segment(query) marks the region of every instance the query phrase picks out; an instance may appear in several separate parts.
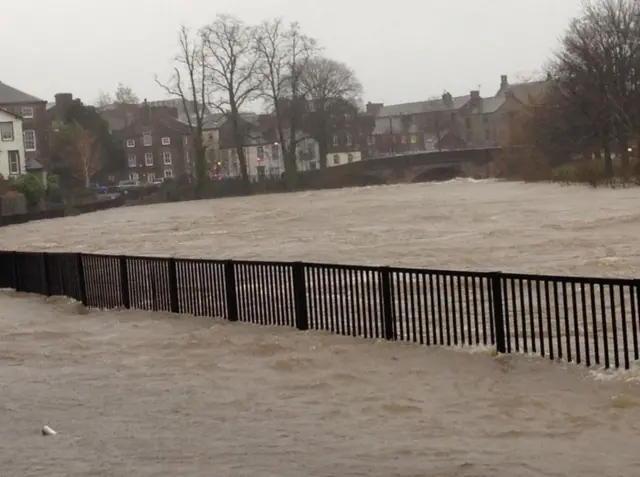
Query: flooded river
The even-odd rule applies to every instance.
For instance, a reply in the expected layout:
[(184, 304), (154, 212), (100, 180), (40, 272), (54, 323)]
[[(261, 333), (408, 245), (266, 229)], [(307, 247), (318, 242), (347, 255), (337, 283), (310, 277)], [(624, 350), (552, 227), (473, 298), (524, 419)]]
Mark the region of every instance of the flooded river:
[(537, 184), (458, 180), (453, 182), (347, 189), (168, 204), (110, 210), (97, 213), (3, 228), (0, 232), (4, 248), (162, 255), (202, 258), (233, 258), (413, 266), (436, 268), (640, 277), (640, 188), (616, 190)]
[[(494, 358), (487, 352), (470, 353), (432, 349), (221, 322), (215, 320), (133, 312), (82, 312), (76, 303), (0, 294), (0, 374), (3, 389), (0, 404), (0, 467), (6, 476), (46, 475), (51, 477), (118, 476), (155, 477), (344, 476), (406, 477), (429, 476), (635, 476), (640, 462), (637, 445), (640, 428), (639, 385), (621, 378), (601, 381), (581, 368), (521, 357)], [(47, 424), (60, 433), (54, 437), (40, 437), (40, 428)]]
[[(0, 434), (2, 475), (94, 476), (385, 476), (635, 476), (640, 462), (637, 446), (640, 431), (640, 369), (610, 374), (523, 356), (494, 357), (490, 350), (445, 350), (222, 322), (210, 319), (135, 312), (88, 311), (62, 298), (45, 299), (0, 292)], [(640, 277), (640, 189), (606, 190), (457, 180), (449, 183), (351, 189), (129, 208), (0, 228), (3, 249), (76, 251), (195, 257), (294, 260), (631, 277)], [(40, 429), (45, 423), (60, 432), (56, 437), (40, 437)]]

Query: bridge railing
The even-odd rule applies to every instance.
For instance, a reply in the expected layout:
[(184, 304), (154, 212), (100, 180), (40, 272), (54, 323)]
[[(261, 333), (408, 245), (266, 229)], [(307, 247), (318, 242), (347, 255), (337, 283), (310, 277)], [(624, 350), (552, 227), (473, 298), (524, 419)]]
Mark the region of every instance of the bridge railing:
[(0, 252), (0, 287), (44, 295), (64, 295), (75, 299), (90, 307), (106, 309), (127, 308), (215, 317), (263, 325), (285, 326), (302, 330), (320, 330), (347, 336), (408, 342), (429, 346), (464, 347), (492, 347), (499, 353), (522, 353), (606, 368), (627, 368), (640, 359), (639, 338), (640, 316), (640, 280), (415, 269), (306, 263), (225, 261), (64, 253)]

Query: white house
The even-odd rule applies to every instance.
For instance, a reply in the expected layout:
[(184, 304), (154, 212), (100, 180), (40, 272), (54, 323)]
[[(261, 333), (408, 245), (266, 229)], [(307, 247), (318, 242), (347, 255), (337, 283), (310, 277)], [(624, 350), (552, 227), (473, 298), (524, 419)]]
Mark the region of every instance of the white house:
[(0, 108), (0, 173), (5, 178), (22, 174), (26, 172), (25, 167), (25, 154), (23, 137), (22, 118)]

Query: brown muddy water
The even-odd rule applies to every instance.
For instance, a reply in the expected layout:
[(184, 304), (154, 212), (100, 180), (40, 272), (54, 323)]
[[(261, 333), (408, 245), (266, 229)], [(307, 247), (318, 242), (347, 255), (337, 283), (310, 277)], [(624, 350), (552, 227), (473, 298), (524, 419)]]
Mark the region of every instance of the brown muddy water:
[[(203, 318), (136, 312), (87, 310), (62, 298), (47, 299), (5, 292), (0, 295), (0, 475), (15, 476), (377, 476), (636, 476), (640, 462), (640, 370), (605, 374), (525, 356), (494, 357), (490, 350), (445, 350), (238, 324)], [(0, 229), (4, 249), (77, 251), (199, 257), (322, 261), (635, 277), (640, 274), (640, 234), (639, 189), (617, 191), (506, 183), (455, 181), (449, 183), (367, 188), (129, 208)], [(47, 423), (60, 434), (42, 438), (40, 430)]]

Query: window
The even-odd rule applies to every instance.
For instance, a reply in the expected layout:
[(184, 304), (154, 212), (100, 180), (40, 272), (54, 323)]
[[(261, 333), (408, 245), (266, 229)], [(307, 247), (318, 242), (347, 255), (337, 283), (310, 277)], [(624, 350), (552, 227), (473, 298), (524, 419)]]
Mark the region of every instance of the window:
[(273, 144), (272, 147), (272, 159), (275, 161), (279, 161), (280, 155), (279, 145), (277, 144)]
[(258, 158), (263, 159), (264, 159), (264, 150), (263, 146), (258, 146), (257, 149), (257, 154)]
[(35, 151), (36, 149), (36, 136), (35, 131), (31, 130), (28, 130), (23, 132), (24, 143), (24, 147), (26, 151)]
[(316, 108), (315, 109), (315, 105), (314, 101), (309, 101), (308, 106), (309, 113), (310, 112), (314, 112)]
[(190, 162), (190, 156), (189, 151), (185, 151), (185, 161), (188, 165)]
[(412, 135), (411, 138), (411, 143), (413, 144), (417, 144), (417, 141), (418, 139), (416, 135)]
[(130, 173), (129, 174), (129, 180), (137, 182), (139, 177), (138, 173), (134, 172)]
[(151, 134), (147, 133), (146, 133), (144, 134), (143, 135), (143, 145), (147, 147), (151, 146), (152, 144), (152, 138)]
[(153, 153), (148, 152), (146, 153), (145, 154), (145, 166), (153, 166), (154, 164), (153, 157)]
[(32, 107), (23, 107), (22, 110), (22, 118), (25, 119), (30, 119), (34, 117), (34, 111)]
[(333, 146), (336, 147), (339, 145), (339, 140), (338, 135), (333, 134)]
[(172, 169), (168, 168), (164, 170), (164, 177), (167, 178), (171, 178), (173, 177), (173, 173)]
[(162, 137), (161, 142), (163, 146), (167, 146), (171, 144), (171, 142), (170, 137)]
[(352, 137), (350, 133), (347, 133), (346, 138), (346, 144), (347, 146), (351, 146), (352, 144)]
[(184, 145), (188, 145), (189, 143), (189, 138), (188, 136), (184, 136), (184, 140), (183, 138)]
[(135, 141), (134, 139), (130, 139), (126, 141), (126, 144), (128, 148), (134, 148), (135, 146)]
[(19, 151), (15, 150), (8, 151), (9, 163), (9, 171), (11, 175), (15, 175), (20, 174), (20, 158)]
[(333, 164), (336, 165), (340, 165), (340, 156), (337, 154), (336, 153), (333, 157)]
[(172, 155), (171, 151), (164, 151), (163, 154), (163, 163), (166, 165), (171, 165), (172, 163)]
[(402, 144), (406, 144), (406, 138), (407, 140), (406, 136), (402, 135), (404, 136), (401, 136), (401, 142)]
[(13, 141), (14, 139), (14, 130), (13, 123), (11, 122), (1, 122), (0, 125), (0, 133), (2, 141)]
[(354, 160), (354, 155), (351, 153), (349, 153), (347, 157), (348, 161), (348, 163), (352, 163)]
[(344, 114), (344, 117), (346, 121), (351, 120), (351, 115), (347, 113), (348, 114)]
[(135, 155), (129, 155), (128, 158), (128, 164), (130, 168), (136, 167), (137, 163), (137, 159)]
[(153, 173), (148, 173), (147, 176), (147, 182), (150, 183), (154, 182), (155, 180), (155, 174)]
[(369, 135), (368, 138), (368, 144), (370, 145), (374, 145), (375, 143), (375, 136), (371, 135)]

